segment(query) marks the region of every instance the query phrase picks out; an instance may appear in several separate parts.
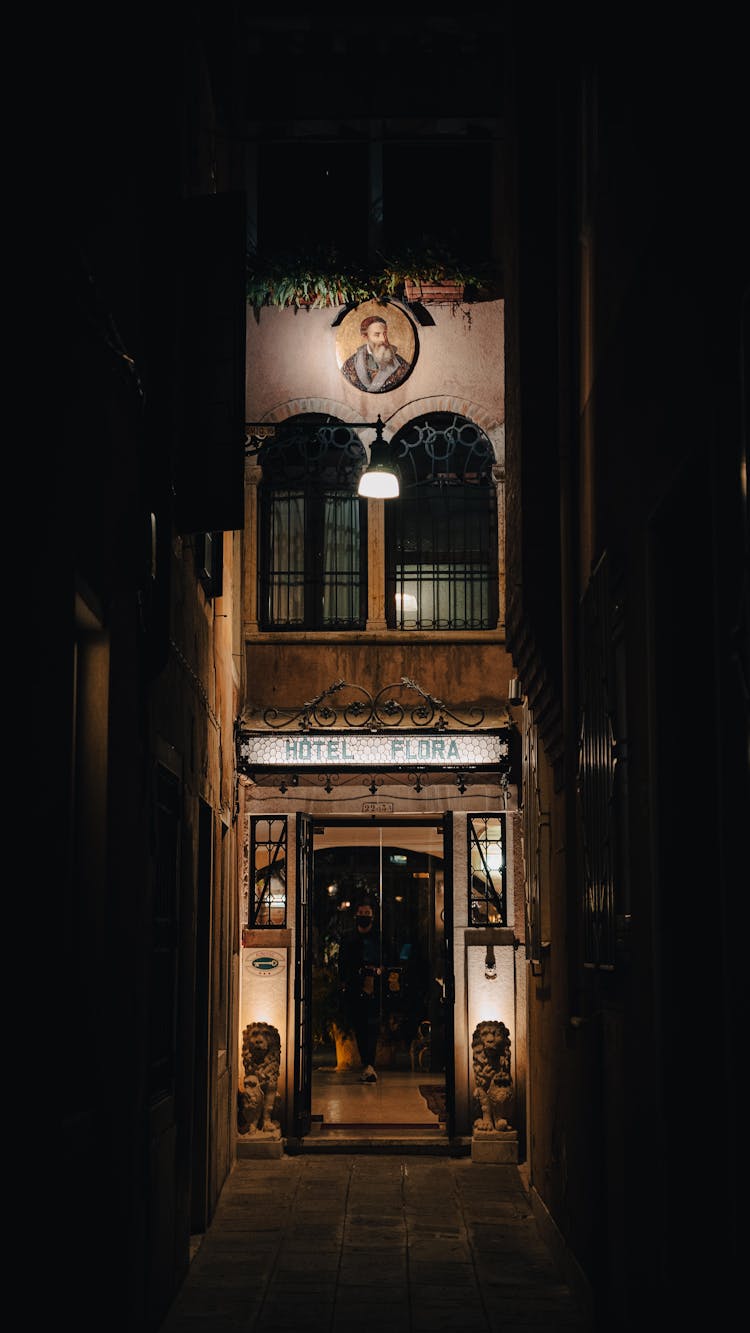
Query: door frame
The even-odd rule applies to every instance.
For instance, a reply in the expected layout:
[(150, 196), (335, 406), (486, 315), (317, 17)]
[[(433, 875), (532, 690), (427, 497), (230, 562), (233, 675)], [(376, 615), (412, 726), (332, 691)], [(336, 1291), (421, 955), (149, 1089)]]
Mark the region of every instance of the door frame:
[(445, 1074), (446, 1130), (449, 1141), (455, 1137), (456, 1110), (455, 1105), (455, 1007), (454, 932), (453, 826), (453, 810), (446, 810), (443, 817), (444, 895), (444, 989), (446, 1013), (445, 1030)]
[(446, 1130), (449, 1140), (455, 1136), (455, 1012), (453, 866), (453, 811), (448, 809), (425, 816), (394, 815), (389, 818), (338, 815), (312, 816), (298, 812), (296, 837), (297, 859), (297, 937), (295, 945), (295, 1040), (293, 1132), (299, 1139), (309, 1133), (311, 1125), (312, 1083), (312, 885), (314, 881), (314, 831), (328, 827), (361, 827), (391, 829), (437, 825), (443, 840), (444, 932), (443, 954), (445, 1009), (445, 1054)]
[(296, 818), (296, 920), (294, 1002), (295, 1028), (293, 1109), (293, 1133), (296, 1138), (304, 1138), (311, 1129), (312, 1077), (312, 917), (311, 907), (314, 861), (313, 816), (299, 811)]

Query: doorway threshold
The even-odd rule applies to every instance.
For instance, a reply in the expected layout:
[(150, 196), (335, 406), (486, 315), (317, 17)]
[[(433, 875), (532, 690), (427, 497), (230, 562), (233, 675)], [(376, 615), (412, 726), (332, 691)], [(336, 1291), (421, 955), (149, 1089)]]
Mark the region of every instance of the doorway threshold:
[(303, 1138), (287, 1138), (283, 1144), (288, 1155), (311, 1154), (359, 1153), (368, 1154), (419, 1154), (443, 1156), (462, 1156), (471, 1154), (471, 1138), (450, 1138), (445, 1131), (422, 1125), (372, 1124), (351, 1125), (339, 1124), (316, 1129)]

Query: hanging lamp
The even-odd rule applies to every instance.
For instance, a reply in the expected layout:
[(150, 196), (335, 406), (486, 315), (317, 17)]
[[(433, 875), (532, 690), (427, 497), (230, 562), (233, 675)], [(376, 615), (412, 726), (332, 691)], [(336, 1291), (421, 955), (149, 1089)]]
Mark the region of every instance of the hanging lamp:
[(379, 415), (375, 425), (376, 437), (371, 447), (369, 465), (360, 477), (358, 492), (360, 496), (376, 498), (396, 498), (399, 494), (399, 481), (397, 471), (392, 459), (391, 445), (383, 439), (383, 423)]

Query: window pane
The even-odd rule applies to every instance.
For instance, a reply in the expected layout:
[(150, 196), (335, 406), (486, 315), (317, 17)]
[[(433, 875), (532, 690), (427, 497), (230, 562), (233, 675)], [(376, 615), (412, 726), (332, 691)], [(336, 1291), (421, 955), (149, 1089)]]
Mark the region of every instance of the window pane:
[(262, 540), (259, 575), (259, 609), (264, 629), (362, 628), (366, 622), (366, 505), (357, 495), (358, 478), (366, 464), (366, 454), (353, 428), (335, 419), (306, 413), (283, 423), (261, 452), (263, 479), (260, 495)]
[(304, 544), (305, 510), (304, 494), (300, 491), (275, 491), (270, 498), (270, 560), (268, 590), (270, 622), (274, 624), (304, 624)]
[(489, 487), (472, 487), (468, 484), (451, 488), (438, 495), (422, 493), (419, 498), (405, 501), (401, 508), (399, 529), (397, 533), (395, 571), (396, 625), (401, 628), (487, 628), (490, 623), (490, 576), (495, 570), (491, 549), (494, 527), (494, 496)]
[(251, 839), (250, 848), (251, 895), (249, 923), (250, 929), (286, 927), (286, 865), (287, 823), (286, 818), (251, 817), (250, 826)]
[(469, 872), (470, 888), (469, 921), (471, 925), (506, 925), (504, 819), (501, 815), (486, 816), (469, 816)]
[(455, 562), (449, 565), (428, 564), (396, 566), (396, 623), (400, 629), (486, 627), (489, 621), (489, 583), (487, 571), (470, 564)]
[(388, 622), (401, 629), (485, 629), (497, 623), (497, 542), (496, 495), (490, 471), (495, 458), (488, 438), (472, 422), (447, 414), (434, 414), (408, 425), (395, 441), (403, 484), (400, 498), (390, 503), (386, 515), (391, 597)]
[(356, 496), (327, 493), (324, 498), (323, 523), (323, 621), (325, 625), (349, 623), (359, 618), (360, 586), (360, 501)]

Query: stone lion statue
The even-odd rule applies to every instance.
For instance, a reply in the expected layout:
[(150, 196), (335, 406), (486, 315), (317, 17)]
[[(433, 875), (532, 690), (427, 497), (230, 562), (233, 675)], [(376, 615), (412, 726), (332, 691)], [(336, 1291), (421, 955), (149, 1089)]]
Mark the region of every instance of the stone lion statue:
[(267, 1133), (276, 1135), (280, 1134), (280, 1125), (273, 1118), (280, 1073), (280, 1035), (276, 1028), (266, 1022), (252, 1022), (244, 1029), (242, 1051), (244, 1078), (238, 1094), (238, 1129), (241, 1134)]
[(474, 1122), (474, 1130), (481, 1132), (491, 1132), (510, 1128), (508, 1118), (513, 1098), (510, 1053), (511, 1044), (508, 1027), (498, 1020), (487, 1020), (479, 1023), (474, 1031), (472, 1042), (475, 1095), (481, 1110), (481, 1117)]
[(238, 1094), (238, 1129), (240, 1134), (253, 1134), (258, 1133), (261, 1119), (264, 1109), (264, 1094), (256, 1074), (245, 1075), (242, 1087)]

